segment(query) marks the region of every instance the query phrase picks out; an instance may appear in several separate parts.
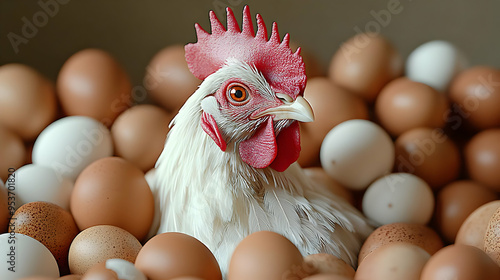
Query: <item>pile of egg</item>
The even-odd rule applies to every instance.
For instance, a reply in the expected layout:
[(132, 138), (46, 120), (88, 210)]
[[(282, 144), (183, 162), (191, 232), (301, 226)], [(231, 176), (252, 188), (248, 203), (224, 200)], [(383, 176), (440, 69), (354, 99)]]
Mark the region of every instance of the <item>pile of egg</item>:
[[(304, 54), (309, 79), (303, 96), (313, 105), (316, 122), (301, 124), (302, 153), (298, 161), (315, 186), (329, 189), (359, 208), (377, 227), (364, 243), (359, 254), (359, 265), (354, 269), (335, 256), (324, 254), (302, 256), (295, 246), (280, 234), (259, 231), (244, 239), (234, 251), (226, 279), (305, 279), (309, 280), (384, 279), (500, 279), (500, 199), (500, 70), (487, 66), (468, 66), (465, 57), (457, 47), (445, 41), (432, 41), (419, 46), (405, 61), (388, 40), (378, 34), (357, 34), (344, 43), (334, 55), (327, 75), (323, 76), (312, 56)], [(102, 50), (85, 49), (71, 56), (62, 66), (55, 84), (31, 67), (17, 63), (0, 66), (0, 253), (6, 261), (0, 262), (0, 279), (29, 280), (81, 279), (142, 280), (209, 280), (223, 279), (217, 261), (204, 244), (190, 236), (173, 232), (156, 235), (148, 231), (154, 221), (155, 201), (148, 184), (155, 163), (162, 150), (172, 117), (201, 82), (188, 71), (182, 46), (169, 46), (155, 55), (148, 66), (142, 85), (132, 86), (126, 73), (112, 55)]]

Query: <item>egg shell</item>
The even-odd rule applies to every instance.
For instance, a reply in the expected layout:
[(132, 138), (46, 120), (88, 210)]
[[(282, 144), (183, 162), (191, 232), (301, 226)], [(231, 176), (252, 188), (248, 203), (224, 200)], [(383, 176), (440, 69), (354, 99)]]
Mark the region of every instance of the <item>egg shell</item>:
[(395, 167), (398, 172), (406, 172), (411, 173), (419, 177), (428, 183), (430, 187), (436, 190), (453, 181), (460, 175), (461, 163), (461, 157), (459, 149), (455, 143), (441, 130), (421, 127), (409, 130), (398, 137), (395, 142), (396, 158)]
[(7, 232), (9, 222), (11, 214), (9, 209), (8, 206), (8, 191), (4, 184), (2, 180), (0, 178), (0, 234), (3, 233)]
[(190, 71), (187, 65), (183, 46), (179, 45), (172, 45), (161, 50), (152, 58), (147, 67), (147, 72), (144, 78), (144, 84), (149, 93), (151, 98), (153, 99), (163, 107), (169, 111), (174, 112), (178, 110), (184, 103), (196, 90), (201, 81), (194, 76)]
[(134, 263), (138, 254), (142, 247), (139, 241), (130, 233), (118, 227), (107, 225), (99, 225), (86, 229), (78, 234), (73, 241), (70, 247), (68, 259), (70, 270), (72, 274), (83, 274), (94, 265), (112, 258), (120, 258)]
[(500, 206), (493, 214), (490, 219), (487, 226), (484, 237), (484, 250), (500, 267)]
[(125, 110), (132, 104), (131, 97), (132, 91), (131, 84), (127, 75), (119, 63), (108, 52), (98, 49), (84, 49), (74, 54), (65, 62), (60, 71), (57, 80), (57, 90), (60, 102), (65, 113), (70, 116), (78, 115), (91, 117), (103, 123), (109, 127), (119, 114)]
[(364, 260), (366, 256), (387, 244), (394, 243), (405, 243), (419, 246), (431, 255), (432, 255), (443, 247), (443, 243), (439, 235), (431, 228), (423, 225), (404, 223), (393, 223), (380, 226), (372, 232), (364, 242), (359, 252), (358, 261), (360, 264)]
[(377, 250), (366, 256), (363, 262), (359, 265), (355, 275), (354, 280), (399, 280), (403, 279), (408, 280), (421, 280), (420, 276), (425, 263), (430, 259), (430, 254), (420, 247), (418, 246), (406, 243), (392, 243), (382, 246)]
[(424, 280), (440, 280), (444, 279), (465, 280), (496, 280), (500, 279), (500, 267), (484, 252), (476, 247), (460, 244), (454, 244), (443, 248), (431, 257), (423, 269), (421, 279)]
[(116, 272), (110, 269), (106, 268), (106, 265), (104, 261), (94, 265), (90, 268), (87, 271), (84, 275), (83, 275), (81, 280), (119, 280), (117, 275)]
[(26, 161), (26, 149), (21, 138), (16, 134), (2, 125), (0, 125), (0, 180), (7, 180), (9, 173), (9, 169), (11, 168), (15, 169), (21, 167)]
[(32, 202), (19, 207), (12, 217), (8, 232), (14, 232), (23, 234), (31, 237), (37, 240), (47, 247), (54, 256), (58, 264), (61, 274), (66, 274), (69, 272), (68, 261), (68, 254), (71, 243), (79, 231), (70, 213), (62, 208), (54, 204), (45, 202)]
[(462, 224), (458, 232), (455, 240), (455, 244), (461, 244), (473, 246), (483, 250), (484, 246), (484, 237), (490, 220), (493, 215), (500, 206), (500, 200), (496, 200), (482, 205), (471, 213)]
[(54, 86), (51, 81), (42, 76), (38, 71), (28, 66), (20, 64), (7, 64), (0, 67), (0, 124), (5, 126), (19, 136), (24, 140), (29, 141), (35, 139), (42, 130), (53, 121), (56, 116), (56, 98)]
[(327, 174), (323, 168), (319, 167), (310, 167), (308, 168), (304, 168), (303, 171), (310, 181), (311, 179), (312, 186), (324, 189), (330, 190), (334, 194), (343, 198), (347, 201), (352, 205), (354, 205), (354, 198), (352, 193), (333, 179)]
[(157, 160), (163, 149), (169, 128), (169, 124), (171, 120), (171, 116), (166, 111), (159, 107), (145, 104), (146, 105), (138, 105), (131, 108), (122, 113), (116, 120), (111, 128), (111, 132), (113, 139), (115, 150), (115, 154), (134, 164), (143, 171), (145, 172), (153, 168)]
[(147, 276), (149, 280), (161, 280), (187, 276), (198, 277), (207, 280), (222, 280), (221, 272), (217, 261), (209, 249), (202, 243), (193, 237), (182, 233), (172, 232), (167, 232), (155, 236), (148, 241), (141, 250), (138, 255), (135, 263), (136, 267), (140, 270)]
[(495, 191), (500, 191), (500, 144), (500, 129), (492, 129), (484, 130), (474, 136), (467, 144), (464, 152), (466, 167), (470, 178), (481, 183)]
[(370, 185), (364, 194), (362, 204), (364, 214), (379, 225), (402, 222), (405, 223), (412, 223), (426, 225), (430, 220), (434, 210), (434, 196), (432, 191), (428, 184), (417, 176), (407, 173), (393, 173), (380, 178)]
[(448, 89), (450, 83), (456, 74), (467, 67), (467, 61), (464, 55), (456, 46), (449, 42), (441, 40), (436, 40), (422, 44), (412, 51), (408, 57), (406, 63), (406, 75), (412, 80), (426, 84), (434, 88), (439, 91), (444, 92)]
[(32, 155), (33, 163), (51, 167), (64, 177), (66, 177), (74, 181), (83, 169), (91, 163), (100, 158), (111, 156), (113, 153), (113, 145), (111, 135), (109, 131), (103, 124), (92, 118), (84, 116), (72, 116), (60, 119), (54, 122), (44, 129), (35, 142)]
[(80, 230), (84, 229), (97, 225), (114, 225), (122, 228), (133, 234), (139, 240), (143, 240), (146, 236), (153, 220), (154, 212), (154, 197), (145, 178), (144, 173), (132, 164), (121, 158), (117, 157), (109, 157), (98, 160), (87, 167), (81, 174), (75, 183), (71, 198), (71, 211)]
[(375, 179), (390, 172), (394, 164), (394, 145), (391, 138), (381, 127), (374, 123), (366, 120), (348, 120), (334, 127), (326, 136), (322, 144), (320, 154), (321, 164), (325, 171), (335, 180), (347, 188), (355, 190), (363, 190)]
[(345, 88), (360, 96), (369, 102), (373, 102), (379, 93), (383, 86), (393, 79), (401, 75), (403, 71), (403, 61), (401, 56), (389, 41), (378, 33), (359, 33), (341, 45), (340, 49), (333, 56), (330, 64), (329, 73), (329, 78), (340, 86)]
[(368, 110), (364, 101), (360, 98), (332, 83), (328, 78), (322, 77), (318, 77), (308, 80), (304, 93), (304, 96), (311, 106), (313, 110), (315, 118), (314, 122), (301, 123), (302, 132), (312, 135), (301, 140), (301, 147), (312, 145), (311, 151), (307, 148), (302, 151), (298, 161), (303, 167), (312, 165), (319, 159), (320, 147), (324, 138), (331, 129), (342, 122), (352, 119), (368, 119)]
[(489, 66), (475, 66), (459, 73), (455, 78), (450, 86), (449, 95), (450, 100), (462, 111), (462, 115), (467, 116), (466, 118), (462, 118), (464, 122), (478, 130), (482, 130), (490, 128), (494, 128), (500, 126), (500, 112), (498, 109), (500, 106), (500, 89), (496, 83), (500, 80), (500, 70)]
[(309, 255), (304, 257), (305, 267), (309, 266), (312, 269), (306, 272), (309, 274), (333, 274), (346, 277), (350, 279), (354, 278), (355, 270), (344, 261), (333, 255), (324, 253), (323, 253)]
[(497, 194), (481, 184), (470, 180), (460, 180), (447, 185), (436, 194), (436, 208), (434, 218), (436, 227), (447, 242), (454, 243), (457, 234), (462, 224), (472, 212), (481, 206), (497, 199)]
[(397, 136), (409, 130), (420, 127), (440, 128), (444, 126), (446, 122), (449, 109), (449, 105), (445, 95), (441, 94), (431, 87), (422, 83), (413, 81), (405, 77), (401, 77), (392, 81), (382, 89), (375, 103), (375, 115), (382, 126), (393, 136)]
[[(54, 257), (51, 253), (42, 243), (31, 237), (18, 233), (5, 233), (0, 235), (0, 254), (4, 257), (4, 261), (0, 262), (0, 279), (18, 280), (24, 277), (31, 277), (33, 276), (58, 278), (60, 275), (57, 263)], [(12, 272), (9, 267), (15, 271), (16, 272)]]
[(53, 203), (61, 207), (66, 210), (69, 210), (70, 197), (73, 189), (73, 183), (70, 179), (63, 177), (56, 171), (50, 167), (36, 164), (29, 164), (23, 166), (15, 171), (15, 188), (13, 188), (12, 193), (15, 198), (15, 202), (12, 206), (17, 209), (21, 206), (27, 203), (39, 201), (43, 201)]

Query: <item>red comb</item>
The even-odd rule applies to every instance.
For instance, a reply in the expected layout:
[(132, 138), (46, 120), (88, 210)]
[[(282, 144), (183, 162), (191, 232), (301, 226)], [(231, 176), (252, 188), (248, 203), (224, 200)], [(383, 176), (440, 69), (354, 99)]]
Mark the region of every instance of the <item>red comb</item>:
[(244, 7), (242, 28), (241, 31), (231, 9), (227, 7), (227, 31), (212, 10), (210, 12), (211, 34), (207, 33), (199, 24), (195, 24), (198, 42), (185, 45), (185, 54), (190, 71), (198, 78), (202, 80), (222, 67), (228, 58), (234, 58), (247, 63), (260, 71), (275, 91), (289, 95), (294, 98), (303, 93), (306, 82), (305, 67), (298, 48), (294, 54), (289, 46), (289, 34), (285, 35), (281, 43), (276, 23), (273, 23), (271, 37), (267, 40), (267, 31), (262, 17), (258, 14), (256, 16), (258, 29), (255, 35), (248, 5)]

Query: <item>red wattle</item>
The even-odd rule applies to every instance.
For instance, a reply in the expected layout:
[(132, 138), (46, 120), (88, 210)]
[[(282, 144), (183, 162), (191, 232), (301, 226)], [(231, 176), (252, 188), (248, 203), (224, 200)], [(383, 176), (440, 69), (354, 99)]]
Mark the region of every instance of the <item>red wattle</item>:
[(259, 127), (254, 135), (250, 138), (246, 140), (241, 142), (239, 146), (239, 152), (241, 157), (244, 162), (255, 168), (264, 168), (269, 166), (273, 161), (276, 157), (277, 153), (277, 149), (276, 138), (274, 132), (273, 122), (272, 118), (269, 118), (266, 124)]
[(277, 137), (278, 154), (274, 160), (269, 166), (279, 172), (283, 172), (293, 163), (297, 160), (300, 154), (301, 147), (300, 144), (300, 129), (298, 121), (294, 121), (291, 125), (285, 128), (281, 131)]

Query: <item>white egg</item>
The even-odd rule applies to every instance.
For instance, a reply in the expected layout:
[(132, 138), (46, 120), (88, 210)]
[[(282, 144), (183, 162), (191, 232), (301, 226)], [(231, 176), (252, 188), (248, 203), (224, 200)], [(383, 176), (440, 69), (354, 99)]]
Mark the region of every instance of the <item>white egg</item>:
[(147, 280), (147, 277), (130, 262), (122, 259), (107, 259), (105, 265), (106, 268), (114, 271), (117, 275), (119, 279), (128, 280)]
[(333, 128), (326, 136), (323, 141), (320, 152), (320, 158), (322, 166), (327, 173), (334, 179), (345, 187), (355, 190), (363, 190), (375, 179), (388, 173), (392, 170), (394, 163), (395, 151), (394, 144), (390, 137), (381, 127), (374, 123), (366, 120), (350, 120), (342, 123)]
[(407, 173), (393, 173), (378, 179), (369, 186), (363, 197), (362, 205), (364, 214), (370, 219), (381, 225), (393, 223), (409, 223), (426, 225), (430, 220), (434, 209), (434, 197), (431, 189), (425, 181), (415, 175)]
[(4, 260), (0, 262), (0, 279), (16, 280), (27, 277), (34, 276), (56, 278), (60, 277), (58, 265), (54, 257), (48, 249), (43, 244), (31, 237), (17, 233), (5, 233), (0, 235), (0, 254)]
[(83, 169), (94, 161), (105, 157), (112, 156), (113, 152), (113, 145), (110, 132), (103, 124), (92, 118), (83, 116), (69, 116), (61, 119), (53, 123), (43, 130), (35, 142), (32, 155), (33, 163), (48, 166), (56, 170), (60, 174), (74, 181)]
[(458, 48), (449, 42), (440, 40), (436, 40), (425, 43), (416, 48), (409, 56), (406, 63), (406, 74), (409, 79), (426, 84), (442, 92), (446, 91), (451, 81), (458, 72), (466, 68), (466, 58)]
[(31, 202), (40, 201), (51, 202), (69, 211), (69, 205), (71, 193), (73, 189), (73, 182), (57, 173), (54, 169), (46, 166), (34, 164), (28, 164), (16, 170), (13, 176), (15, 180), (13, 184), (10, 186), (14, 195), (15, 199), (14, 201), (16, 209), (25, 204)]

